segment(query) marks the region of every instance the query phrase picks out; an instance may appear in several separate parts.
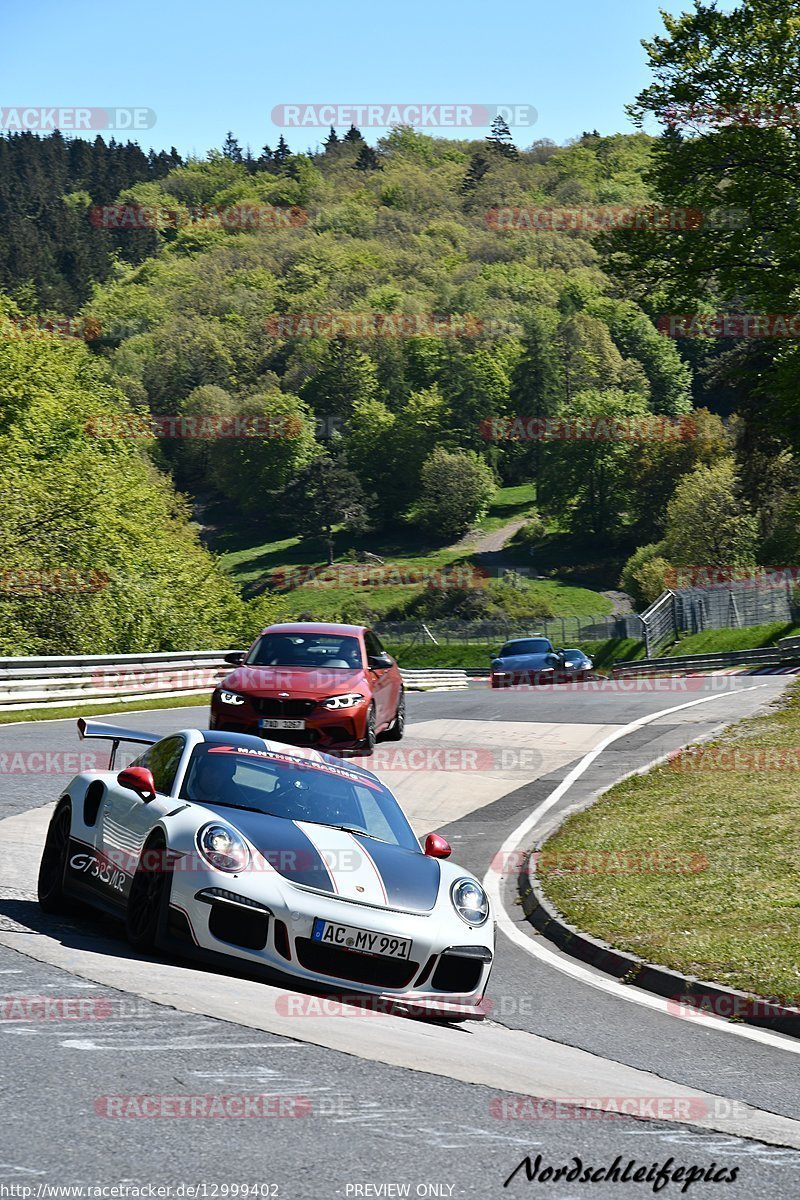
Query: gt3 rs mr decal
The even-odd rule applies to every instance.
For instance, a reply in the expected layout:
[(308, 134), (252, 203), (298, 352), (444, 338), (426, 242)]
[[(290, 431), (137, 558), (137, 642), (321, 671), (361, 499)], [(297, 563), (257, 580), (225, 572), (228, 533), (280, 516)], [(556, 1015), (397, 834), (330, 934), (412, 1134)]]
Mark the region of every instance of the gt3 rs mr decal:
[(118, 900), (124, 899), (129, 890), (132, 879), (132, 875), (125, 871), (116, 863), (100, 853), (93, 847), (75, 839), (70, 839), (70, 850), (67, 862), (68, 871), (77, 885), (96, 889)]

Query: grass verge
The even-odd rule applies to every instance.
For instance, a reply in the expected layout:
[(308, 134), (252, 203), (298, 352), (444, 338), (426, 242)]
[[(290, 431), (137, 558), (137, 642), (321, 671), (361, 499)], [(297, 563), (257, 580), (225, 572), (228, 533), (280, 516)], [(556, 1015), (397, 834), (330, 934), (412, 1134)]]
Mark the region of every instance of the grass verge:
[(210, 692), (199, 695), (192, 695), (173, 697), (165, 696), (127, 702), (118, 701), (86, 702), (79, 702), (64, 708), (36, 708), (0, 712), (0, 725), (21, 722), (88, 717), (105, 714), (184, 707), (208, 707), (210, 702)]
[(710, 629), (691, 635), (687, 635), (662, 653), (665, 657), (743, 650), (773, 646), (782, 638), (797, 635), (800, 630), (800, 625), (782, 622), (775, 622), (767, 624), (743, 628)]
[(662, 965), (711, 981), (795, 1003), (800, 992), (800, 833), (798, 822), (798, 768), (800, 764), (800, 685), (795, 685), (776, 711), (736, 724), (720, 740), (706, 743), (647, 773), (621, 783), (585, 812), (572, 816), (548, 843), (539, 865), (540, 880), (548, 897), (572, 924), (616, 946)]

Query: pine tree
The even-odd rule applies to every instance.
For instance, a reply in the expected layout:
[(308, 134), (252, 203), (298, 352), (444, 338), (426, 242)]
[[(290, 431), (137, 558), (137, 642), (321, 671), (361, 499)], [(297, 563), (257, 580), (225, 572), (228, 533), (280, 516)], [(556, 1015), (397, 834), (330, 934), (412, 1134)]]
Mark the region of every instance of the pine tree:
[(272, 160), (281, 167), (291, 155), (291, 151), (283, 135), (281, 134)]
[(495, 152), (510, 160), (515, 161), (519, 159), (519, 153), (513, 142), (510, 130), (504, 118), (498, 114), (492, 123), (490, 135), (486, 139), (488, 146)]
[(472, 154), (469, 167), (460, 188), (462, 193), (467, 193), (474, 190), (486, 174), (490, 168), (490, 163), (481, 153)]
[(359, 129), (352, 123), (347, 132), (344, 136), (343, 141), (347, 143), (363, 142), (364, 139)]
[(336, 132), (335, 128), (331, 125), (329, 136), (324, 140), (325, 153), (327, 154), (332, 152), (336, 147), (340, 145), (340, 140)]
[(232, 162), (241, 163), (243, 158), (241, 149), (238, 141), (234, 136), (232, 131), (228, 131), (222, 150), (223, 155)]
[(354, 169), (366, 172), (379, 169), (381, 165), (377, 152), (365, 143), (363, 143), (360, 150), (358, 158), (354, 165)]
[(270, 146), (266, 143), (263, 147), (256, 164), (258, 170), (269, 170), (274, 165), (274, 153)]

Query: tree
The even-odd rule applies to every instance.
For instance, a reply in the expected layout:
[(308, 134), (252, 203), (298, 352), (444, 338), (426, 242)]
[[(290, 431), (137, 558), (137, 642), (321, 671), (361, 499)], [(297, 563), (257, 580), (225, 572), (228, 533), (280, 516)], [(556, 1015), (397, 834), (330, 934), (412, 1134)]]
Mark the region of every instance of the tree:
[(228, 131), (223, 147), (222, 152), (224, 156), (233, 162), (240, 163), (244, 160), (238, 140), (234, 136), (232, 131)]
[(353, 168), (365, 172), (380, 169), (381, 165), (379, 157), (376, 151), (365, 142), (361, 147), (358, 157)]
[(646, 544), (638, 548), (625, 564), (620, 579), (620, 585), (631, 598), (637, 611), (642, 611), (655, 601), (666, 588), (670, 573), (671, 567), (665, 556), (665, 546), (663, 542)]
[(358, 128), (352, 123), (342, 140), (346, 143), (354, 143), (363, 142), (364, 140), (363, 136)]
[(476, 153), (471, 156), (469, 166), (461, 185), (461, 193), (466, 194), (474, 190), (482, 180), (490, 168), (490, 162), (485, 156), (479, 153)]
[(332, 125), (328, 136), (324, 141), (325, 153), (328, 154), (333, 152), (340, 144), (340, 140), (334, 127)]
[(445, 541), (454, 539), (464, 533), (481, 517), (486, 513), (495, 490), (494, 478), (488, 465), (473, 451), (450, 451), (438, 446), (424, 462), (421, 472), (420, 493), (414, 512), (415, 521), (430, 534)]
[(369, 527), (371, 500), (366, 496), (356, 475), (332, 457), (326, 456), (317, 459), (300, 471), (284, 491), (283, 504), (287, 517), (301, 536), (322, 539), (326, 544), (328, 566), (334, 563), (334, 531), (337, 526), (351, 533), (365, 532)]
[(665, 544), (668, 560), (677, 565), (713, 566), (748, 565), (755, 563), (758, 533), (756, 520), (740, 493), (734, 460), (728, 459), (713, 466), (700, 466), (680, 481), (668, 506)]
[(618, 532), (631, 499), (630, 469), (635, 443), (627, 434), (630, 422), (645, 419), (649, 413), (644, 400), (615, 389), (592, 389), (577, 394), (564, 414), (566, 436), (555, 435), (554, 440), (547, 442), (548, 458), (548, 496), (555, 498), (574, 531), (607, 538)]
[(333, 339), (323, 356), (315, 373), (303, 386), (300, 393), (303, 400), (313, 408), (315, 414), (320, 417), (338, 417), (344, 421), (348, 418), (355, 404), (377, 398), (378, 388), (376, 368), (370, 357), (362, 352), (341, 333)]
[(486, 139), (486, 143), (492, 151), (512, 161), (518, 161), (519, 153), (513, 142), (510, 130), (504, 118), (498, 114), (493, 120), (490, 133)]
[[(662, 12), (666, 33), (644, 43), (654, 80), (628, 109), (639, 125), (652, 113), (665, 129), (655, 148), (648, 184), (657, 204), (665, 209), (701, 213), (701, 223), (656, 238), (646, 231), (620, 231), (604, 239), (610, 268), (659, 315), (702, 311), (778, 314), (796, 312), (796, 263), (800, 257), (800, 209), (797, 202), (797, 182), (800, 177), (800, 140), (797, 136), (797, 113), (800, 102), (800, 41), (796, 0), (744, 0), (729, 10), (707, 0), (697, 0), (692, 11), (675, 16)], [(800, 446), (800, 412), (796, 384), (800, 358), (796, 339), (779, 339), (771, 345), (771, 363), (752, 383), (763, 404), (769, 404), (769, 423), (796, 447)]]
[(281, 166), (291, 157), (291, 151), (282, 133), (279, 138), (278, 143), (273, 155), (273, 161), (276, 165)]

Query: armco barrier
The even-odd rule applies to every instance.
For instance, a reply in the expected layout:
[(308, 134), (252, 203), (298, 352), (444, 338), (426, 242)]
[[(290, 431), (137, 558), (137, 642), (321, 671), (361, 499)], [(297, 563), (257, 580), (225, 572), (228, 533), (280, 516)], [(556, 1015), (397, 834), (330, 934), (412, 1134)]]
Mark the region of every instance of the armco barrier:
[(635, 674), (650, 674), (659, 673), (680, 674), (738, 666), (780, 666), (800, 662), (800, 641), (795, 648), (781, 647), (725, 652), (703, 655), (692, 655), (617, 662), (612, 669), (614, 677)]
[[(0, 658), (0, 712), (36, 708), (56, 708), (73, 706), (82, 702), (132, 702), (157, 696), (177, 697), (211, 692), (219, 680), (233, 668), (224, 662), (225, 650), (138, 654)], [(468, 680), (464, 670), (402, 670), (403, 681), (408, 690), (468, 687)]]

